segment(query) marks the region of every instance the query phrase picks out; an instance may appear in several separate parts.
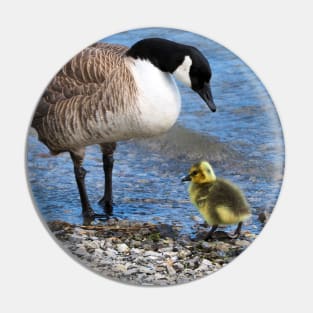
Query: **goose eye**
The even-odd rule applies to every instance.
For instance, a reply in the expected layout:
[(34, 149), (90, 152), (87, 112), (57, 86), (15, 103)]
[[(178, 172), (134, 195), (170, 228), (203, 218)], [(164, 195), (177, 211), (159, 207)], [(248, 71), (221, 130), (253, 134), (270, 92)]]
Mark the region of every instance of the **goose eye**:
[(198, 173), (198, 171), (194, 171), (190, 174), (193, 176), (197, 175)]

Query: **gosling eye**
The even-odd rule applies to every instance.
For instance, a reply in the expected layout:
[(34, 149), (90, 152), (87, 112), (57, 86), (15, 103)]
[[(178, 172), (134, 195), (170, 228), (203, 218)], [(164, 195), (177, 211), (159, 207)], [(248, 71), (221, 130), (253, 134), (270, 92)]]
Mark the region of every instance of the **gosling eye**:
[(191, 175), (194, 176), (198, 174), (198, 170), (197, 172), (196, 170), (192, 172)]

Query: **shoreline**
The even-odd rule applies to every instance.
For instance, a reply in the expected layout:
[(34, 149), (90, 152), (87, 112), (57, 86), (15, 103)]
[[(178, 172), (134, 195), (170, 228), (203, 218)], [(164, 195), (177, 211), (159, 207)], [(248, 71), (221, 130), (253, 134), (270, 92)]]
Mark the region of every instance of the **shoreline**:
[(124, 220), (117, 220), (110, 219), (106, 224), (92, 225), (87, 226), (71, 224), (63, 221), (52, 221), (47, 223), (50, 230), (61, 246), (83, 265), (106, 278), (129, 284), (143, 286), (164, 286), (184, 283), (210, 275), (228, 264), (245, 250), (257, 236), (249, 231), (243, 231), (239, 239), (231, 239), (225, 238), (225, 233), (221, 231), (216, 232), (216, 238), (209, 241), (202, 240), (208, 229), (200, 227), (195, 238), (191, 238), (187, 235), (180, 235), (172, 226), (165, 224), (155, 224)]

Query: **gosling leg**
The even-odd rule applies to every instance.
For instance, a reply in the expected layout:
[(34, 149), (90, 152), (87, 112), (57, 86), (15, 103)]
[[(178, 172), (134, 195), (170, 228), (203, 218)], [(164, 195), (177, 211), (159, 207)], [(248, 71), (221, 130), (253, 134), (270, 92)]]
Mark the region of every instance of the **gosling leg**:
[(237, 227), (234, 233), (232, 234), (228, 234), (228, 237), (232, 239), (236, 239), (240, 236), (241, 232), (241, 230), (243, 222), (239, 222)]
[(79, 192), (81, 201), (82, 209), (82, 213), (84, 217), (88, 217), (91, 218), (95, 217), (95, 213), (90, 205), (85, 185), (85, 179), (86, 171), (82, 166), (84, 155), (85, 150), (84, 149), (80, 149), (75, 151), (70, 151), (70, 155), (74, 165), (74, 172)]
[(207, 235), (204, 240), (207, 240), (212, 239), (212, 236), (215, 231), (218, 227), (218, 225), (213, 225)]
[(100, 199), (99, 204), (102, 205), (105, 210), (106, 214), (112, 214), (113, 210), (113, 204), (112, 183), (112, 175), (114, 160), (113, 155), (116, 148), (116, 143), (106, 143), (100, 145), (102, 151), (103, 161), (103, 168), (105, 180), (104, 187), (104, 196)]

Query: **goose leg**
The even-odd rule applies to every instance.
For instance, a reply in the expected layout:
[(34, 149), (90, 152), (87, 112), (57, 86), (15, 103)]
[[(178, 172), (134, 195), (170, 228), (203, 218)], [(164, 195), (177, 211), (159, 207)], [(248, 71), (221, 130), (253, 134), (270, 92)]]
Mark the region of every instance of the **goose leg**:
[(239, 237), (241, 232), (242, 224), (244, 223), (240, 222), (239, 222), (237, 227), (234, 233), (232, 234), (228, 234), (228, 237), (232, 239), (235, 239)]
[(106, 214), (112, 214), (113, 210), (113, 205), (112, 184), (112, 175), (114, 160), (113, 155), (116, 148), (116, 144), (115, 142), (113, 143), (108, 143), (100, 144), (103, 156), (103, 167), (105, 179), (104, 190), (104, 195), (99, 202), (100, 206), (101, 204), (105, 210)]
[(211, 239), (213, 234), (218, 227), (218, 225), (213, 225), (207, 235), (204, 240), (206, 240)]
[(70, 151), (70, 155), (72, 159), (74, 166), (74, 171), (77, 184), (80, 196), (82, 207), (82, 213), (84, 217), (95, 217), (94, 211), (90, 205), (85, 185), (85, 179), (86, 171), (82, 166), (84, 155), (85, 150), (83, 149), (82, 149), (74, 151)]

